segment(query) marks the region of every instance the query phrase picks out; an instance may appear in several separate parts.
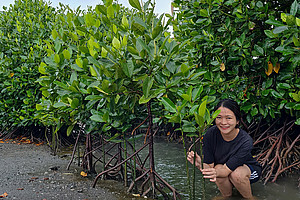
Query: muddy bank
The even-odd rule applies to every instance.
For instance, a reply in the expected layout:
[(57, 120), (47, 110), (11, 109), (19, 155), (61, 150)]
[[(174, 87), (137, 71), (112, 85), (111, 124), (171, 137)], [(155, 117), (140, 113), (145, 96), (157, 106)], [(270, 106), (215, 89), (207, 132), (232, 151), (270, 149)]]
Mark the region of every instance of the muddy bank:
[[(0, 144), (0, 196), (7, 193), (7, 197), (2, 199), (18, 199), (22, 200), (27, 199), (48, 200), (53, 199), (57, 200), (62, 199), (82, 200), (86, 199), (91, 200), (97, 199), (106, 200), (137, 199), (132, 196), (125, 193), (125, 189), (122, 184), (114, 181), (106, 181), (105, 183), (101, 183), (95, 188), (91, 188), (92, 181), (86, 177), (80, 177), (81, 168), (73, 165), (69, 170), (65, 170), (69, 159), (63, 159), (57, 156), (51, 155), (48, 146), (37, 146), (33, 144), (23, 144), (21, 145), (6, 143), (4, 144)], [(118, 191), (109, 189), (110, 185), (120, 189)]]

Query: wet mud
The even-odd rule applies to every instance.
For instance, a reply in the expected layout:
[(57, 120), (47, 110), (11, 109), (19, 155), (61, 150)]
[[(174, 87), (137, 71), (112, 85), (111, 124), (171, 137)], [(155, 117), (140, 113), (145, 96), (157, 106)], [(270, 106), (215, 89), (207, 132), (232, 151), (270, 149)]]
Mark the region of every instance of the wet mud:
[(52, 199), (61, 200), (92, 200), (96, 199), (107, 200), (138, 199), (129, 194), (126, 194), (126, 190), (121, 183), (114, 181), (109, 181), (101, 182), (94, 188), (92, 188), (92, 179), (88, 177), (84, 177), (80, 176), (81, 168), (75, 165), (71, 165), (70, 170), (66, 170), (69, 160), (61, 157), (51, 155), (49, 148), (45, 145), (37, 146), (33, 144), (24, 144), (18, 145), (16, 144), (7, 143), (3, 144), (0, 144), (0, 199), (41, 200), (48, 200)]

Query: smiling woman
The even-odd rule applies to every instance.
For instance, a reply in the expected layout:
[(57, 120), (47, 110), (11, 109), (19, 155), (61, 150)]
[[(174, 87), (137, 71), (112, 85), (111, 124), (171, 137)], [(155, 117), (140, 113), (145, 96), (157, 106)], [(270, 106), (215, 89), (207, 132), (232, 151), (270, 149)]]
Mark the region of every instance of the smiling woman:
[(215, 121), (216, 125), (210, 128), (205, 135), (203, 141), (203, 152), (204, 156), (203, 161), (203, 169), (202, 166), (202, 162), (200, 156), (191, 151), (188, 155), (188, 160), (192, 163), (194, 162), (194, 158), (196, 155), (196, 167), (200, 169), (204, 177), (217, 184), (222, 196), (226, 197), (231, 196), (233, 187), (237, 189), (244, 198), (252, 198), (252, 193), (250, 184), (258, 181), (261, 173), (261, 167), (257, 161), (251, 156), (252, 145), (252, 139), (247, 132), (239, 128), (238, 125), (241, 120), (240, 110), (238, 104), (232, 100), (226, 99), (219, 102), (215, 110), (221, 110)]

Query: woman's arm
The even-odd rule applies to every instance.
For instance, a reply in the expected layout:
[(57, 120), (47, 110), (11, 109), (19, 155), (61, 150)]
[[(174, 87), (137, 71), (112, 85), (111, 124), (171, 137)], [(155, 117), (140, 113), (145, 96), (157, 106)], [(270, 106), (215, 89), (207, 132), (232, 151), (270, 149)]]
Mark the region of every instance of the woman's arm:
[(224, 177), (228, 177), (231, 172), (233, 172), (225, 165), (227, 164), (221, 165), (223, 164), (219, 164), (215, 166), (212, 165), (214, 164), (208, 164), (204, 163), (204, 169), (201, 169), (202, 175), (203, 173), (204, 178), (206, 178), (210, 179), (211, 182), (215, 182), (217, 177), (219, 178)]

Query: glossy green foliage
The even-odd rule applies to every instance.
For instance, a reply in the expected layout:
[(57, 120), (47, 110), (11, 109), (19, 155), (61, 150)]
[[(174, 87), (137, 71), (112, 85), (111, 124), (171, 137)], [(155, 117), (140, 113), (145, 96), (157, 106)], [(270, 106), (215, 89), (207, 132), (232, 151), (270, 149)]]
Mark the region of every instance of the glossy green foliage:
[[(38, 80), (42, 87), (43, 98), (37, 106), (39, 113), (38, 117), (46, 123), (59, 122), (69, 126), (68, 134), (77, 122), (83, 122), (86, 126), (88, 132), (95, 130), (101, 133), (116, 132), (123, 132), (132, 126), (133, 121), (144, 120), (147, 115), (145, 104), (152, 99), (155, 106), (153, 112), (160, 111), (159, 103), (156, 99), (165, 93), (167, 87), (177, 87), (178, 80), (172, 80), (171, 75), (176, 74), (179, 64), (175, 64), (174, 58), (178, 53), (180, 45), (170, 38), (170, 34), (166, 31), (170, 21), (163, 23), (163, 16), (158, 17), (153, 13), (154, 8), (150, 1), (142, 5), (137, 1), (131, 1), (132, 6), (137, 9), (129, 10), (111, 1), (106, 1), (105, 3), (97, 5), (95, 9), (84, 12), (80, 15), (69, 10), (66, 15), (57, 16), (58, 22), (52, 30), (51, 39), (46, 40), (47, 56), (38, 68), (41, 76)], [(170, 86), (165, 84), (170, 78)]]
[(8, 129), (14, 126), (28, 126), (39, 123), (35, 118), (36, 104), (41, 96), (39, 86), (36, 82), (39, 76), (37, 67), (41, 61), (45, 53), (42, 42), (50, 36), (53, 23), (56, 11), (46, 3), (42, 1), (34, 1), (16, 0), (14, 4), (0, 13), (0, 99), (0, 115), (1, 127)]
[[(299, 39), (299, 25), (298, 27), (300, 7), (298, 1), (271, 1), (245, 0), (241, 1), (231, 0), (204, 0), (190, 1), (174, 0), (173, 4), (177, 19), (173, 21), (174, 37), (181, 42), (188, 40), (190, 45), (186, 47), (185, 58), (189, 65), (195, 65), (206, 72), (200, 81), (203, 85), (205, 94), (214, 96), (218, 99), (232, 98), (241, 103), (242, 109), (247, 115), (247, 121), (250, 122), (260, 116), (269, 120), (280, 117), (283, 112), (296, 118), (299, 125), (299, 102), (294, 97), (299, 90), (299, 48), (297, 47)], [(286, 23), (279, 20), (285, 16), (290, 16)]]

